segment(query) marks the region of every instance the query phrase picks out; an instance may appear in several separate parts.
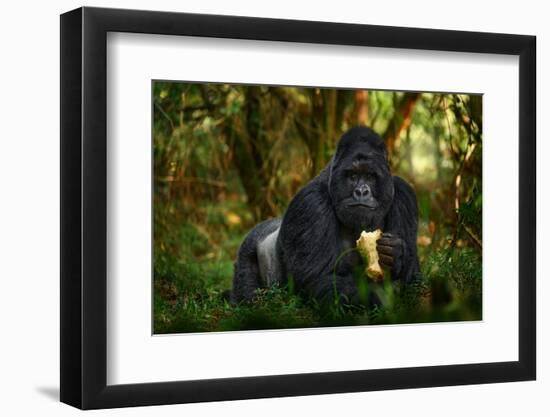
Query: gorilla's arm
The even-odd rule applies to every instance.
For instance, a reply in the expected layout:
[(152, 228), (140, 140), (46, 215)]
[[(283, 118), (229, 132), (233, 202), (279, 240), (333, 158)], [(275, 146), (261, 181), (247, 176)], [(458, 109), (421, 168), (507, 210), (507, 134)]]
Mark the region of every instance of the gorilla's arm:
[(398, 176), (394, 176), (394, 197), (392, 205), (385, 219), (384, 233), (382, 237), (377, 243), (377, 248), (380, 255), (380, 260), (383, 265), (390, 268), (392, 272), (392, 279), (407, 282), (416, 279), (419, 273), (419, 262), (418, 262), (416, 245), (418, 222), (418, 212), (416, 196), (414, 191), (410, 185)]
[(328, 171), (325, 170), (296, 195), (289, 206), (283, 220), (278, 238), (278, 249), (284, 265), (286, 276), (291, 275), (295, 282), (298, 289), (317, 300), (329, 299), (334, 296), (334, 289), (346, 302), (355, 303), (357, 298), (357, 290), (351, 269), (349, 272), (345, 262), (338, 262), (338, 268), (335, 274), (335, 266), (339, 256), (345, 249), (342, 244), (339, 235), (338, 221), (331, 204), (327, 186)]

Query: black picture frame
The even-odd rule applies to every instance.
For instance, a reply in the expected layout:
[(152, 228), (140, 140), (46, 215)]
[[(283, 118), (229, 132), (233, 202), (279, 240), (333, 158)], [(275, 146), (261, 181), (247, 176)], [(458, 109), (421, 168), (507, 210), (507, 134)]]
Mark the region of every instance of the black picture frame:
[[(532, 36), (288, 20), (96, 8), (84, 7), (61, 15), (61, 310), (61, 401), (79, 408), (88, 409), (319, 394), (534, 380), (536, 376), (536, 143), (536, 38)], [(107, 297), (107, 244), (106, 41), (108, 32), (120, 32), (276, 41), (515, 55), (519, 57), (519, 294), (519, 361), (505, 362), (266, 376), (116, 385), (107, 385), (106, 301)]]

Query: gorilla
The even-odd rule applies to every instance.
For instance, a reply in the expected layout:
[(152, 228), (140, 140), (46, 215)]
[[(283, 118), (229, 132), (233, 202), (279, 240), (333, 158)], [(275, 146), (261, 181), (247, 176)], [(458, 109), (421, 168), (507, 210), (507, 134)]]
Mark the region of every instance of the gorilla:
[(237, 303), (254, 301), (256, 290), (274, 285), (285, 285), (290, 275), (294, 281), (294, 288), (303, 296), (320, 301), (334, 299), (334, 290), (345, 304), (361, 304), (353, 272), (364, 264), (357, 251), (347, 251), (346, 255), (340, 256), (346, 250), (354, 247), (362, 231), (383, 230), (382, 236), (377, 242), (380, 264), (391, 272), (391, 280), (406, 283), (414, 281), (419, 273), (416, 243), (418, 216), (416, 196), (411, 186), (398, 176), (391, 176), (385, 143), (372, 129), (364, 127), (353, 127), (341, 137), (335, 154), (326, 167), (292, 199), (283, 217), (267, 220), (254, 227), (245, 238), (240, 247), (236, 261), (231, 300)]

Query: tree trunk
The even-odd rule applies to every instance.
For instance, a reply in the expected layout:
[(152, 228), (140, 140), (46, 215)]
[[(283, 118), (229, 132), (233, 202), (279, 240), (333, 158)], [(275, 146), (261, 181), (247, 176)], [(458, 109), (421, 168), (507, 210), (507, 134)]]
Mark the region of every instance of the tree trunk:
[(395, 152), (395, 148), (401, 132), (409, 127), (412, 121), (412, 116), (415, 105), (421, 93), (405, 93), (400, 101), (398, 106), (383, 135), (383, 139), (385, 140), (388, 152), (388, 158), (391, 160)]
[(354, 90), (354, 120), (357, 125), (364, 126), (368, 124), (369, 115), (368, 100), (368, 90)]
[(264, 220), (274, 215), (273, 211), (267, 202), (266, 195), (269, 182), (268, 168), (262, 150), (269, 148), (262, 144), (263, 140), (261, 121), (261, 100), (259, 87), (249, 87), (246, 91), (246, 106), (244, 110), (244, 116), (236, 116), (227, 122), (226, 133), (233, 145), (234, 159), (239, 176), (247, 197), (248, 204), (254, 215), (256, 221)]

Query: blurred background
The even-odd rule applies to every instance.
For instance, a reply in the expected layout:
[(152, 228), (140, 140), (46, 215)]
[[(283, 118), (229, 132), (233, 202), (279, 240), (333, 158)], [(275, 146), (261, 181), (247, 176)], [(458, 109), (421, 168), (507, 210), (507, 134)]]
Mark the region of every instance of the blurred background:
[[(482, 269), (482, 97), (477, 95), (216, 84), (154, 81), (153, 86), (154, 205), (154, 333), (162, 333), (419, 322), (481, 319)], [(386, 141), (392, 172), (406, 179), (416, 190), (420, 215), (418, 245), (423, 280), (412, 288), (379, 288), (383, 305), (369, 309), (326, 311), (295, 296), (290, 288), (264, 290), (254, 306), (232, 306), (224, 300), (222, 293), (231, 287), (234, 260), (243, 237), (258, 221), (282, 215), (293, 196), (323, 168), (333, 154), (339, 138), (347, 129), (357, 125), (369, 125)]]

